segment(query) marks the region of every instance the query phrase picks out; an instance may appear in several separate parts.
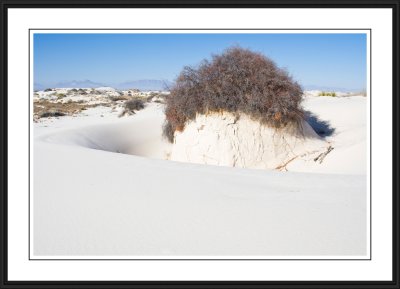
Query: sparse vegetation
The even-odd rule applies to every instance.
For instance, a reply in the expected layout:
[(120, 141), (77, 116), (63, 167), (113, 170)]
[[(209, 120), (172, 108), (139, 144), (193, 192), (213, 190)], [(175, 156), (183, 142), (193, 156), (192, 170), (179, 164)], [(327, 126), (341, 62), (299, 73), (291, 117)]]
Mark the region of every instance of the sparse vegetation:
[(110, 100), (114, 101), (115, 102), (123, 100), (121, 101), (127, 101), (131, 99), (131, 97), (127, 95), (120, 95), (116, 96), (110, 96)]
[(235, 47), (225, 50), (221, 55), (213, 55), (211, 61), (204, 60), (197, 68), (186, 66), (178, 77), (175, 84), (171, 89), (171, 93), (166, 100), (166, 121), (163, 131), (164, 136), (173, 141), (175, 131), (182, 131), (188, 121), (194, 119), (197, 114), (226, 111), (234, 113), (242, 112), (259, 121), (276, 128), (282, 127), (290, 123), (298, 124), (304, 117), (304, 113), (300, 105), (302, 98), (302, 90), (299, 84), (294, 81), (285, 70), (278, 68), (274, 62), (263, 55), (240, 47)]
[(84, 104), (76, 102), (71, 102), (69, 101), (65, 103), (55, 102), (50, 101), (46, 100), (34, 101), (34, 118), (54, 117), (77, 114), (90, 107), (96, 107), (97, 105), (92, 105)]
[(318, 96), (328, 96), (335, 97), (337, 96), (335, 92), (327, 92), (323, 91), (319, 93)]
[(145, 107), (146, 102), (156, 102), (163, 103), (164, 96), (168, 93), (156, 91), (151, 91), (143, 93), (136, 89), (126, 90), (118, 90), (114, 89), (106, 90), (99, 90), (92, 88), (88, 89), (84, 88), (49, 88), (50, 93), (44, 93), (40, 91), (34, 94), (34, 111), (33, 115), (34, 121), (39, 121), (40, 118), (57, 117), (67, 115), (75, 115), (87, 109), (99, 106), (107, 107), (111, 107), (113, 113), (122, 107), (123, 111), (123, 115), (131, 115)]

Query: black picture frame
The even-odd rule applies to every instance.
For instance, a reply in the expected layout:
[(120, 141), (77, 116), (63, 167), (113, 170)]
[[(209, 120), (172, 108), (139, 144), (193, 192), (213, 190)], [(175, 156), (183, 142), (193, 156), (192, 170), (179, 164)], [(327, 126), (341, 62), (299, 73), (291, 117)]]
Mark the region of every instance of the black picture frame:
[[(1, 71), (0, 86), (2, 90), (2, 95), (0, 101), (0, 135), (1, 139), (0, 162), (1, 205), (0, 236), (1, 245), (0, 256), (0, 288), (383, 288), (400, 288), (399, 221), (400, 204), (399, 199), (399, 137), (400, 109), (399, 96), (400, 70), (399, 55), (400, 0), (306, 0), (261, 0), (237, 1), (227, 0), (210, 1), (200, 0), (195, 1), (173, 0), (125, 0), (84, 0), (80, 1), (54, 0), (2, 0), (0, 6), (1, 12), (1, 61), (0, 65)], [(311, 281), (194, 281), (79, 281), (8, 281), (8, 194), (12, 193), (8, 191), (7, 175), (8, 167), (8, 93), (7, 83), (8, 61), (8, 11), (12, 8), (101, 8), (219, 8), (321, 8), (325, 9), (338, 8), (392, 8), (393, 22), (393, 32), (392, 36), (393, 44), (393, 70), (392, 107), (393, 117), (392, 121), (393, 157), (392, 165), (393, 173), (392, 195), (393, 205), (393, 238), (392, 281), (386, 281)]]

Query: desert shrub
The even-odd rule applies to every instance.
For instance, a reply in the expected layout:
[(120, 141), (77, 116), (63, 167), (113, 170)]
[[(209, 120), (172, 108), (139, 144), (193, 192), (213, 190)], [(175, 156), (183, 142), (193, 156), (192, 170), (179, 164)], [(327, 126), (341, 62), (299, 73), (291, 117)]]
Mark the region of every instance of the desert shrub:
[(145, 107), (144, 102), (142, 99), (137, 98), (130, 100), (126, 102), (125, 103), (125, 108), (131, 111), (137, 111), (143, 109)]
[(299, 84), (293, 80), (286, 71), (278, 68), (274, 62), (262, 54), (238, 47), (226, 49), (221, 55), (213, 55), (211, 61), (205, 60), (197, 67), (184, 67), (170, 91), (170, 95), (166, 100), (165, 112), (166, 116), (166, 122), (163, 133), (169, 140), (173, 141), (175, 131), (183, 131), (186, 122), (195, 118), (197, 114), (226, 111), (234, 113), (242, 112), (247, 114), (254, 119), (276, 128), (280, 128), (290, 123), (299, 124), (304, 117), (304, 113), (300, 105), (302, 98), (302, 90)]
[(49, 92), (54, 90), (52, 88), (48, 88), (43, 91), (45, 92)]
[(134, 98), (136, 99), (132, 99), (125, 102), (123, 111), (121, 113), (119, 116), (121, 117), (127, 114), (127, 115), (131, 115), (136, 113), (134, 112), (144, 109), (145, 105), (145, 101), (139, 98)]
[(65, 113), (58, 111), (47, 111), (42, 113), (41, 113), (39, 117), (41, 118), (50, 117), (54, 117), (65, 116)]
[(330, 96), (335, 97), (337, 96), (335, 92), (327, 92), (323, 91), (319, 93), (318, 96)]

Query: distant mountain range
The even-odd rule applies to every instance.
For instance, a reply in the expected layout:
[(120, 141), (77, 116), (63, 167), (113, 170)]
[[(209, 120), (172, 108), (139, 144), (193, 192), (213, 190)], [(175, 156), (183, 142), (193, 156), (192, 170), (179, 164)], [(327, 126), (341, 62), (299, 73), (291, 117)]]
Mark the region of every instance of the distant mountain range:
[[(137, 80), (129, 81), (121, 83), (104, 83), (94, 82), (90, 80), (76, 80), (59, 82), (54, 84), (48, 85), (47, 86), (39, 83), (34, 83), (34, 90), (43, 90), (47, 88), (95, 88), (108, 86), (113, 87), (117, 89), (131, 89), (135, 88), (143, 91), (154, 90), (168, 90), (174, 83), (168, 80), (150, 79), (144, 79), (142, 80)], [(352, 89), (337, 87), (322, 86), (312, 85), (304, 85), (302, 89), (307, 90), (333, 91), (348, 92), (355, 92), (362, 91), (362, 89)]]
[(142, 90), (169, 90), (173, 83), (171, 81), (165, 80), (156, 80), (149, 79), (145, 80), (138, 80), (126, 82), (115, 85), (113, 86), (118, 89), (123, 89), (136, 88)]
[(150, 90), (167, 90), (173, 83), (168, 80), (145, 79), (143, 80), (137, 80), (120, 83), (115, 84), (109, 83), (102, 83), (94, 82), (90, 80), (86, 80), (78, 81), (76, 80), (59, 82), (47, 86), (39, 83), (34, 83), (34, 90), (43, 90), (47, 88), (95, 88), (108, 86), (113, 87), (117, 89), (128, 89), (135, 88), (143, 91)]
[(54, 87), (61, 88), (94, 88), (107, 86), (106, 84), (102, 83), (94, 82), (90, 80), (86, 80), (80, 81), (73, 80), (71, 81), (65, 81), (56, 83)]

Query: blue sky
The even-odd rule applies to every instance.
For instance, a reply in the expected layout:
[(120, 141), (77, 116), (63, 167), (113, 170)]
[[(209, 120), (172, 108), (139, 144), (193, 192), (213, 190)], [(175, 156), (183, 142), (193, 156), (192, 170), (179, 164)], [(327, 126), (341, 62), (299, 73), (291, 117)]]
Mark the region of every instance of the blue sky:
[(185, 65), (198, 65), (203, 58), (210, 58), (212, 54), (220, 53), (229, 46), (236, 45), (256, 51), (261, 52), (276, 62), (279, 67), (286, 68), (296, 81), (305, 86), (336, 87), (350, 89), (364, 89), (366, 85), (366, 34), (266, 34), (261, 34), (34, 34), (34, 82), (44, 85), (53, 85), (57, 83), (75, 80), (86, 80), (111, 85), (128, 81), (147, 79), (159, 79), (173, 81)]

